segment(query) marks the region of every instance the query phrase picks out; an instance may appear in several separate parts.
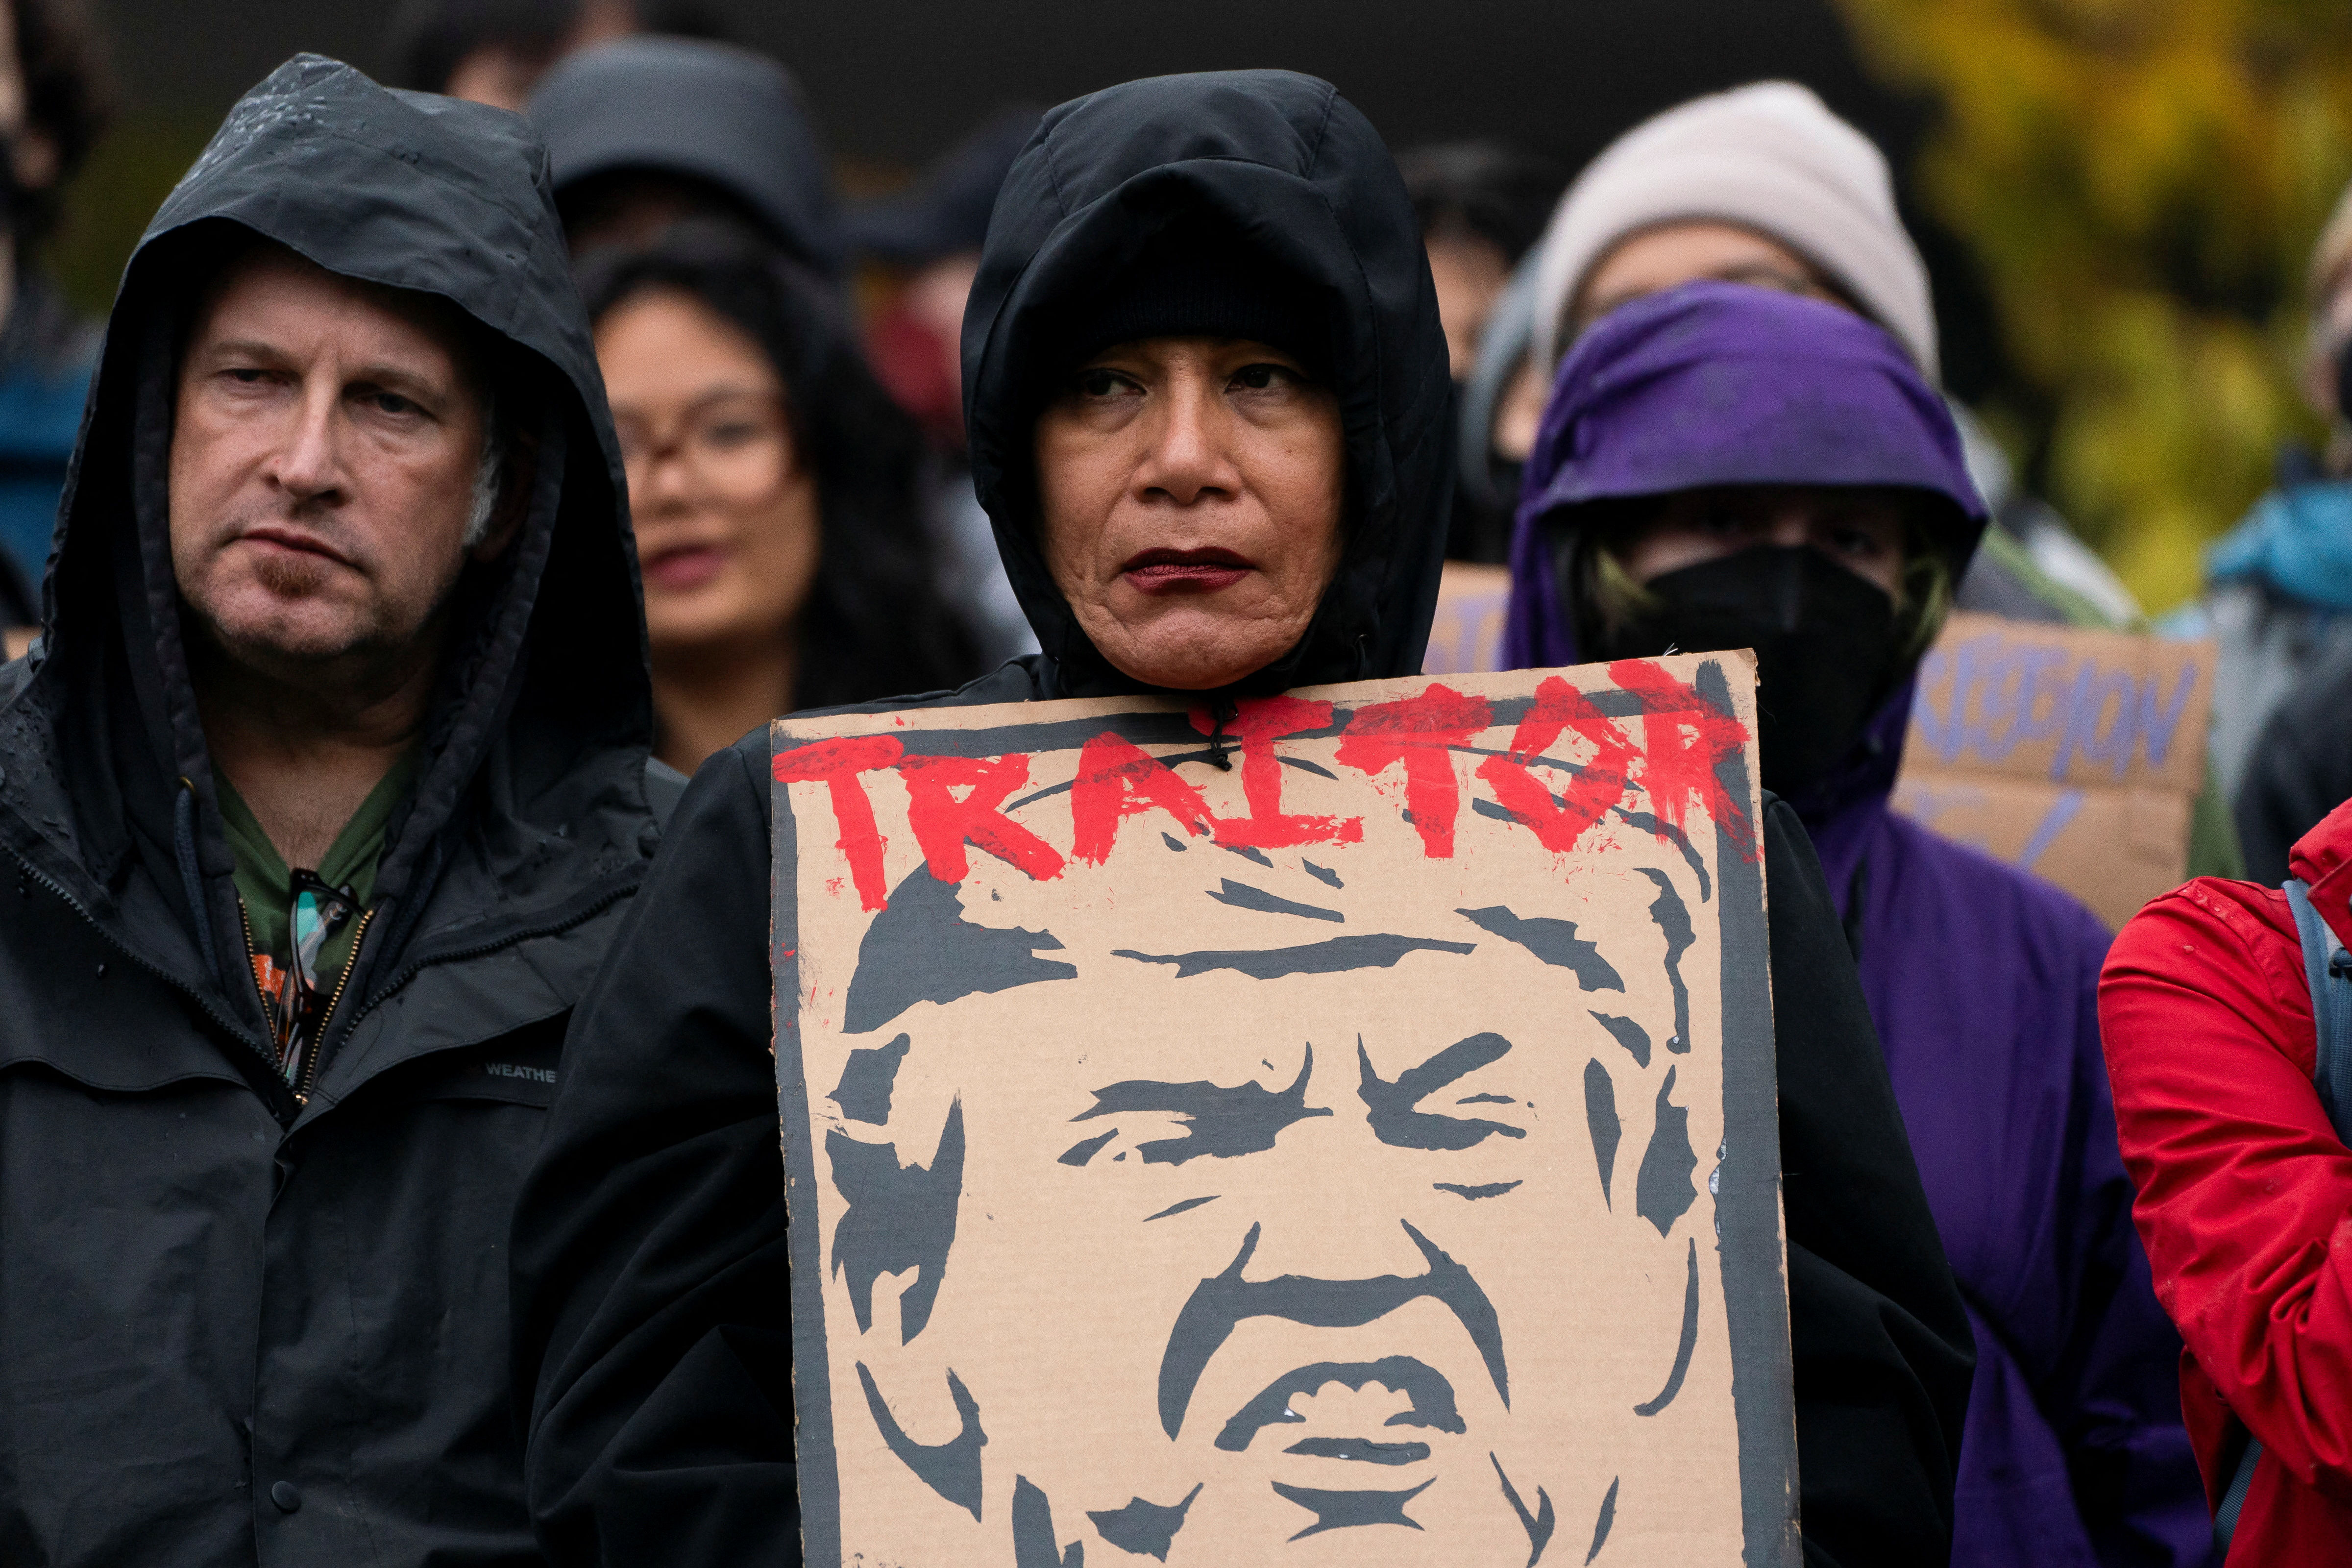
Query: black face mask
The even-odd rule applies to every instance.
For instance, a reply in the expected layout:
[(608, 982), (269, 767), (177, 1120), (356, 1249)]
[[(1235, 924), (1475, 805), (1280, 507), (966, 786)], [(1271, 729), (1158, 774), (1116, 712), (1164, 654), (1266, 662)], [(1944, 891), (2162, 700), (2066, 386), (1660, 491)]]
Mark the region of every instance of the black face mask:
[(1754, 548), (1661, 575), (1645, 585), (1660, 603), (1612, 637), (1595, 640), (1597, 656), (1611, 658), (1750, 647), (1758, 656), (1759, 735), (1763, 784), (1782, 796), (1802, 792), (1846, 758), (1900, 677), (1903, 637), (1891, 595), (1810, 546)]

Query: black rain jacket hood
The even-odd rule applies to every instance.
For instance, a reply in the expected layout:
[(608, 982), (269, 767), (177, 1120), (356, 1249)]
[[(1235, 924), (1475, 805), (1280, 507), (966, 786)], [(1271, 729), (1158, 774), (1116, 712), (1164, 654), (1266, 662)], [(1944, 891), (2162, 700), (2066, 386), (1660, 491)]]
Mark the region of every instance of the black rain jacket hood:
[[(508, 1216), (560, 1076), (562, 1036), (656, 842), (646, 791), (651, 715), (642, 615), (617, 449), (536, 136), (520, 116), (428, 95), (386, 90), (335, 61), (298, 56), (242, 100), (158, 213), (125, 272), (86, 412), (45, 595), (44, 644), (0, 672), (0, 1563), (526, 1564), (538, 1559), (522, 1500), (520, 1436), (506, 1394)], [(177, 353), (201, 284), (253, 236), (291, 249), (336, 275), (446, 299), (478, 328), (525, 515), (510, 544), (461, 579), (415, 783), (390, 822), (371, 910), (301, 1094), (279, 1079), (255, 982), (184, 646), (166, 523)]]
[(1037, 532), (1032, 440), (1043, 387), (1069, 366), (1053, 363), (1058, 315), (1117, 285), (1118, 275), (1169, 234), (1206, 221), (1318, 298), (1345, 435), (1349, 493), (1342, 563), (1306, 634), (1287, 655), (1244, 683), (1248, 691), (1419, 673), (1439, 583), (1453, 479), (1448, 357), (1417, 218), (1393, 160), (1369, 121), (1328, 83), (1288, 71), (1247, 69), (1129, 81), (1050, 110), (1014, 164), (998, 198), (962, 327), (965, 402), (975, 486), (992, 523), (1008, 574), (1043, 648), (1039, 696), (1108, 696), (1139, 689), (1095, 650), (1049, 576)]
[[(651, 710), (639, 592), (622, 501), (626, 491), (590, 338), (549, 202), (547, 158), (527, 123), (514, 114), (432, 95), (386, 89), (336, 61), (299, 56), (239, 101), (148, 227), (119, 289), (60, 511), (59, 540), (45, 593), (46, 646), (9, 689), (0, 685), (1, 827), (9, 847), (104, 918), (131, 892), (134, 859), (159, 874), (188, 945), (142, 929), (152, 960), (193, 986), (213, 990), (240, 1026), (261, 1028), (258, 1002), (232, 948), (243, 938), (181, 634), (165, 516), (177, 342), (194, 303), (190, 289), (241, 230), (291, 248), (331, 273), (446, 298), (507, 347), (501, 416), (539, 447), (526, 520), (509, 549), (466, 585), (425, 742), (427, 757), (406, 810), (395, 816), (378, 879), (379, 920), (414, 935), (416, 910), (444, 875), (480, 876), (486, 902), (510, 906), (566, 880), (606, 893), (638, 875)], [(490, 813), (459, 809), (478, 789), (498, 799)], [(367, 945), (386, 959), (404, 944), (382, 938)]]
[(547, 143), (559, 200), (595, 175), (625, 170), (681, 174), (711, 182), (743, 204), (793, 256), (831, 278), (840, 273), (844, 244), (830, 167), (797, 81), (775, 60), (732, 45), (696, 38), (639, 35), (583, 50), (557, 64), (539, 84), (527, 110)]

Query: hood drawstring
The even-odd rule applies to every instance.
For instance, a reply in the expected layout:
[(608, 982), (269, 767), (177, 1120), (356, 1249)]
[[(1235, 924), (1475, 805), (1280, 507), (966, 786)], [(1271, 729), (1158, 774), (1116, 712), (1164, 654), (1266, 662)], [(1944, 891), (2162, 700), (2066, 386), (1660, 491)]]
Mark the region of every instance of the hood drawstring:
[(196, 801), (194, 784), (183, 775), (174, 803), (174, 846), (176, 860), (194, 923), (201, 954), (215, 985), (226, 990), (203, 889), (203, 881), (197, 856), (196, 822)]

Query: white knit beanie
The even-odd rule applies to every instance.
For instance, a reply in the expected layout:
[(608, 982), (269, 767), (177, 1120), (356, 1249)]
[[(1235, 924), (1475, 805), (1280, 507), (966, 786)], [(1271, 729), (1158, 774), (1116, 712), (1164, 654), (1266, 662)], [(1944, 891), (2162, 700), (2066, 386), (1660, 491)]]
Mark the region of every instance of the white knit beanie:
[(1624, 237), (1642, 229), (1676, 221), (1719, 220), (1759, 232), (1803, 256), (1900, 342), (1931, 381), (1938, 375), (1936, 329), (1924, 263), (1896, 214), (1888, 164), (1875, 146), (1801, 85), (1769, 81), (1699, 98), (1665, 111), (1624, 133), (1589, 164), (1561, 199), (1541, 243), (1537, 276), (1536, 351), (1549, 373), (1567, 345), (1559, 341), (1568, 311), (1591, 268)]

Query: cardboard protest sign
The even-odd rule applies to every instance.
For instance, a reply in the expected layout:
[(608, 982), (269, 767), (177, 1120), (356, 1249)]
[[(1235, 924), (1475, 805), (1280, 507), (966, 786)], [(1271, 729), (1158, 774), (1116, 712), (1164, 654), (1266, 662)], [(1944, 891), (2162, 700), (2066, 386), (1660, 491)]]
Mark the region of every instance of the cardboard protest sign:
[(2215, 654), (2214, 645), (1955, 614), (1923, 662), (1894, 805), (1921, 823), (2056, 882), (2117, 928), (2146, 902), (2185, 879), (2193, 800), (2203, 787)]
[(1306, 689), (1214, 711), (1150, 700), (1076, 701), (780, 721), (773, 729), (776, 1043), (791, 1226), (799, 1471), (807, 1562), (915, 1568), (1081, 1568), (1081, 1564), (1791, 1564), (1800, 1559), (1751, 664), (1723, 654), (1442, 681), (1422, 678)]
[(1439, 595), (1423, 663), (1424, 675), (1448, 675), (1489, 672), (1500, 669), (1503, 632), (1508, 607), (1510, 575), (1507, 567), (1449, 561), (1443, 567)]

